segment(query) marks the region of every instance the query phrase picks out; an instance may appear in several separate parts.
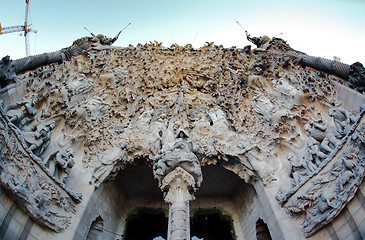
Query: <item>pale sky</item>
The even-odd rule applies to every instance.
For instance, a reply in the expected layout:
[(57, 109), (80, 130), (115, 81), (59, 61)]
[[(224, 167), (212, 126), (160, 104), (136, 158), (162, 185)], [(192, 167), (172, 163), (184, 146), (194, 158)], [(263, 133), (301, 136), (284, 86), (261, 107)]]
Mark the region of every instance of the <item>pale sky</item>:
[[(241, 48), (252, 43), (246, 40), (244, 32), (236, 22), (237, 21), (253, 36), (267, 35), (273, 37), (279, 34), (293, 48), (311, 55), (332, 59), (336, 56), (340, 57), (342, 62), (350, 64), (359, 61), (365, 64), (365, 0), (221, 0), (183, 0), (179, 1), (169, 0), (72, 0), (30, 0), (30, 22), (39, 33), (30, 35), (30, 49), (32, 54), (55, 51), (71, 45), (73, 41), (89, 34), (84, 27), (96, 34), (100, 33), (112, 37), (129, 23), (131, 24), (113, 45), (125, 47), (131, 44), (135, 46), (139, 43), (143, 44), (156, 40), (168, 48), (173, 42), (183, 46), (190, 43), (197, 48), (203, 46), (205, 42), (210, 42), (227, 47), (235, 46)], [(4, 27), (24, 24), (25, 0), (0, 0), (0, 24)], [(0, 35), (0, 58), (8, 54), (13, 60), (25, 56), (24, 38), (18, 33)]]

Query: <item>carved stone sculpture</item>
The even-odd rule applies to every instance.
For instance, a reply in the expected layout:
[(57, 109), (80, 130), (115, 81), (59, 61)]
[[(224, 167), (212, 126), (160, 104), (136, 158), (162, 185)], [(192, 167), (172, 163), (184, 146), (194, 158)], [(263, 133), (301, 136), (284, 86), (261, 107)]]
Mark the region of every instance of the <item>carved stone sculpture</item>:
[(302, 157), (302, 158), (297, 157), (293, 152), (290, 152), (287, 157), (287, 158), (290, 163), (290, 173), (293, 178), (293, 186), (295, 186), (302, 182), (305, 178), (306, 180), (310, 174), (313, 173), (316, 168), (312, 162)]
[(316, 140), (320, 143), (322, 142), (326, 135), (327, 125), (325, 124), (317, 123), (311, 120), (306, 124), (304, 126), (304, 130), (306, 130), (312, 138)]
[(73, 159), (74, 155), (74, 149), (70, 148), (66, 150), (61, 149), (54, 153), (50, 155), (45, 165), (49, 168), (50, 173), (61, 181), (65, 183), (66, 180), (71, 171), (71, 169), (74, 165), (75, 163)]
[(21, 128), (21, 127), (26, 125), (30, 122), (34, 120), (33, 119), (37, 112), (35, 108), (35, 106), (38, 102), (38, 97), (32, 97), (34, 98), (28, 100), (16, 102), (9, 105), (5, 107), (4, 112), (5, 110), (6, 114), (10, 121), (16, 125)]
[[(2, 188), (7, 190), (7, 191), (24, 211), (36, 222), (43, 226), (59, 232), (67, 228), (70, 223), (70, 219), (75, 212), (75, 203), (79, 203), (82, 199), (81, 193), (75, 193), (62, 182), (51, 174), (41, 159), (34, 155), (33, 151), (42, 151), (44, 141), (40, 145), (29, 145), (36, 146), (32, 150), (26, 142), (22, 132), (7, 118), (2, 108), (0, 108), (0, 143), (1, 147), (0, 162), (0, 181)], [(54, 124), (52, 121), (50, 124), (44, 124), (37, 130), (37, 134), (41, 135), (44, 130), (46, 137)]]
[(122, 168), (122, 166), (126, 164), (128, 159), (128, 157), (126, 153), (126, 147), (127, 147), (126, 143), (120, 141), (119, 146), (112, 148), (109, 149), (101, 153), (100, 156), (99, 160), (94, 170), (94, 172), (92, 176), (92, 181), (89, 183), (93, 183), (97, 186), (99, 186), (102, 182), (108, 178), (112, 177), (111, 173), (112, 174), (116, 174), (118, 170)]
[(362, 64), (358, 62), (356, 62), (350, 66), (349, 75), (349, 87), (361, 92), (364, 92), (365, 90), (365, 70)]
[[(364, 108), (360, 113), (354, 120), (345, 137), (338, 141), (336, 146), (328, 155), (325, 162), (312, 172), (307, 173), (302, 166), (304, 175), (306, 175), (305, 181), (297, 183), (294, 188), (287, 192), (282, 190), (277, 194), (277, 199), (293, 216), (304, 217), (301, 223), (306, 237), (310, 237), (318, 231), (338, 215), (345, 206), (353, 197), (360, 184), (363, 180), (365, 171), (365, 164), (364, 160), (365, 152), (365, 141), (363, 137), (365, 127)], [(298, 182), (295, 178), (293, 182)]]
[(260, 37), (251, 37), (250, 34), (249, 35), (247, 31), (245, 31), (247, 40), (251, 42), (257, 46), (258, 48), (262, 47), (262, 46), (270, 41), (270, 38), (269, 37), (265, 35)]
[[(259, 196), (268, 196), (268, 208), (275, 205), (271, 198), (274, 191), (281, 186), (289, 188), (280, 192), (278, 199), (285, 210), (298, 217), (298, 221), (306, 235), (313, 234), (335, 218), (356, 192), (363, 175), (363, 151), (364, 133), (363, 120), (336, 116), (335, 123), (328, 121), (327, 109), (341, 105), (334, 84), (341, 79), (321, 71), (296, 65), (288, 55), (304, 56), (281, 39), (273, 38), (254, 50), (218, 46), (211, 42), (196, 50), (189, 45), (165, 47), (157, 42), (125, 47), (111, 47), (103, 38), (87, 37), (75, 41), (62, 58), (73, 60), (41, 66), (23, 73), (15, 71), (15, 62), (5, 57), (0, 73), (9, 77), (0, 84), (0, 106), (9, 105), (15, 99), (31, 100), (36, 95), (39, 99), (38, 103), (28, 102), (1, 115), (0, 143), (0, 183), (33, 220), (55, 231), (66, 229), (74, 215), (75, 204), (81, 202), (81, 194), (74, 192), (64, 183), (79, 188), (86, 193), (87, 198), (81, 209), (90, 206), (93, 192), (102, 194), (103, 185), (97, 190), (91, 186), (83, 188), (84, 176), (96, 187), (115, 177), (128, 165), (145, 164), (151, 168), (170, 207), (171, 226), (169, 236), (188, 239), (189, 204), (202, 181), (202, 166), (220, 167), (232, 172), (246, 183), (261, 187)], [(110, 225), (109, 218), (105, 218), (106, 229), (118, 229)], [(74, 159), (66, 150), (70, 148), (75, 150)], [(84, 225), (79, 214), (74, 222)], [(272, 216), (282, 216), (277, 208)], [(57, 128), (47, 123), (57, 121)], [(74, 226), (71, 230), (84, 228)], [(17, 83), (9, 85), (15, 78)], [(342, 133), (341, 138), (336, 126)], [(112, 185), (106, 184), (105, 189)]]
[(84, 74), (80, 74), (77, 78), (68, 85), (66, 87), (68, 91), (71, 95), (72, 96), (80, 94), (84, 94), (91, 90), (93, 86), (93, 82), (92, 80), (87, 78)]
[(175, 143), (171, 149), (165, 152), (157, 162), (154, 167), (154, 174), (161, 184), (163, 178), (170, 172), (174, 170), (177, 167), (181, 167), (194, 177), (197, 186), (195, 187), (199, 187), (202, 180), (202, 174), (199, 161), (195, 154), (191, 150), (191, 146), (187, 143), (183, 141), (180, 141)]
[(342, 137), (346, 135), (351, 127), (351, 126), (355, 121), (355, 117), (348, 111), (342, 108), (330, 108), (328, 111), (328, 115), (333, 118), (333, 120), (337, 129), (337, 131), (340, 135), (340, 137)]
[(193, 193), (199, 188), (202, 181), (202, 173), (199, 161), (197, 157), (192, 151), (192, 143), (187, 141), (187, 136), (185, 132), (180, 129), (181, 124), (175, 123), (172, 131), (168, 131), (164, 140), (167, 143), (165, 151), (159, 156), (155, 156), (154, 171), (154, 176), (159, 182), (160, 189), (165, 193), (164, 199), (169, 205), (168, 240), (181, 239), (190, 239), (190, 230), (189, 201), (194, 200)]
[[(320, 166), (325, 158), (329, 155), (323, 152), (322, 151), (319, 145), (322, 145), (322, 143), (319, 144), (318, 141), (311, 137), (310, 136), (308, 143), (308, 152), (309, 152), (311, 156), (306, 158), (307, 161), (312, 161), (313, 159), (316, 164), (316, 166)], [(324, 140), (323, 141), (324, 143)]]
[(51, 131), (56, 127), (56, 123), (55, 121), (51, 121), (51, 122), (39, 124), (34, 131), (23, 132), (24, 139), (27, 144), (32, 151), (36, 156), (40, 156), (48, 145), (51, 138)]

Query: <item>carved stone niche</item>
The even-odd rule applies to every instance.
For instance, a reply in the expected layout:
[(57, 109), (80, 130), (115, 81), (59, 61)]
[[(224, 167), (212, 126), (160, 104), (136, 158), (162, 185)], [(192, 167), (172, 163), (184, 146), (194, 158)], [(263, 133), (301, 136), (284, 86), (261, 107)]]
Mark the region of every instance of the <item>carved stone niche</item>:
[(323, 164), (304, 180), (288, 191), (281, 189), (276, 197), (278, 201), (285, 209), (291, 215), (301, 219), (302, 230), (306, 238), (313, 235), (333, 220), (350, 201), (351, 201), (363, 180), (365, 171), (365, 112), (363, 108), (355, 121), (355, 122), (333, 151), (324, 160)]
[(74, 192), (69, 188), (59, 179), (54, 176), (44, 164), (42, 158), (36, 156), (26, 142), (21, 130), (13, 124), (5, 114), (0, 106), (0, 183), (4, 190), (14, 199), (18, 206), (24, 210), (33, 220), (43, 226), (53, 230), (59, 232), (67, 228), (71, 222), (71, 218), (75, 213), (75, 203), (81, 202), (82, 198), (81, 193)]

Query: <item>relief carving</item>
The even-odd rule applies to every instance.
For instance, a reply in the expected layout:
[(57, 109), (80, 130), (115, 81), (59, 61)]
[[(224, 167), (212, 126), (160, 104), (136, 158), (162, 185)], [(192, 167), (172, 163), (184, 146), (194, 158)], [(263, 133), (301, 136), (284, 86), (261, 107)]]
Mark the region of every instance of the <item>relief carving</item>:
[[(48, 143), (51, 129), (55, 122), (48, 124), (40, 124), (35, 132), (23, 132), (13, 124), (5, 114), (2, 108), (0, 108), (1, 115), (0, 124), (0, 141), (1, 145), (0, 172), (0, 182), (2, 186), (14, 199), (23, 210), (29, 214), (32, 219), (40, 224), (57, 232), (64, 230), (69, 226), (71, 218), (75, 212), (75, 203), (79, 203), (82, 198), (81, 193), (75, 193), (64, 184), (63, 181), (55, 177), (44, 164), (42, 159), (34, 153), (41, 154)], [(39, 142), (34, 142), (27, 140), (26, 134), (32, 135), (33, 139), (39, 140)], [(45, 137), (43, 139), (37, 136)]]
[(24, 101), (17, 102), (10, 104), (4, 108), (4, 111), (11, 122), (20, 128), (21, 128), (26, 125), (33, 120), (37, 112), (35, 108), (35, 106), (38, 102), (38, 96), (37, 98), (36, 96), (31, 99)]
[[(364, 177), (365, 165), (365, 147), (364, 134), (365, 126), (364, 109), (360, 109), (361, 113), (344, 127), (340, 126), (339, 130), (348, 129), (346, 134), (342, 139), (337, 139), (336, 146), (330, 149), (321, 165), (316, 168), (304, 164), (313, 164), (309, 161), (303, 161), (295, 166), (291, 162), (292, 166), (293, 188), (288, 191), (281, 189), (276, 198), (289, 213), (301, 219), (302, 229), (306, 237), (310, 237), (326, 225), (336, 217), (345, 206), (354, 196)], [(290, 153), (290, 157), (295, 157), (294, 153)], [(334, 110), (330, 109), (330, 112)]]
[(120, 169), (122, 169), (127, 164), (128, 160), (128, 156), (126, 150), (126, 143), (120, 141), (119, 146), (111, 148), (105, 151), (100, 153), (99, 161), (98, 162), (94, 169), (94, 170), (91, 183), (93, 183), (97, 186), (99, 186), (103, 181), (116, 175)]
[[(364, 137), (359, 130), (359, 122), (345, 110), (338, 109), (333, 81), (338, 79), (329, 74), (309, 68), (303, 68), (295, 64), (302, 60), (303, 54), (294, 50), (282, 39), (249, 38), (261, 48), (255, 50), (234, 48), (229, 49), (209, 43), (199, 49), (175, 44), (168, 48), (157, 42), (122, 48), (109, 47), (111, 40), (101, 36), (83, 38), (75, 41), (71, 47), (50, 55), (59, 60), (72, 60), (59, 64), (55, 63), (39, 66), (23, 73), (11, 71), (5, 83), (0, 72), (2, 107), (4, 104), (2, 139), (11, 138), (5, 128), (9, 126), (17, 136), (14, 141), (2, 141), (3, 185), (24, 201), (26, 195), (31, 200), (29, 214), (57, 231), (66, 228), (73, 211), (72, 203), (81, 201), (81, 195), (70, 190), (65, 183), (79, 179), (71, 173), (77, 169), (91, 175), (90, 183), (97, 186), (116, 176), (119, 171), (137, 159), (152, 167), (160, 186), (173, 171), (181, 179), (180, 186), (191, 179), (185, 198), (193, 197), (189, 191), (199, 188), (202, 180), (201, 166), (214, 165), (231, 170), (247, 183), (261, 180), (266, 187), (276, 180), (280, 183), (292, 182), (287, 191), (283, 190), (278, 198), (285, 208), (302, 215), (307, 214), (305, 223), (308, 234), (318, 228), (315, 222), (323, 216), (334, 216), (337, 206), (343, 206), (349, 200), (339, 201), (339, 193), (350, 197), (355, 188), (353, 184), (361, 178), (363, 142)], [(18, 168), (26, 168), (17, 162), (28, 162), (39, 173), (29, 178), (26, 173), (17, 176)], [(16, 81), (14, 88), (24, 96), (25, 101), (11, 101), (6, 94), (11, 94), (10, 81)], [(61, 198), (65, 207), (64, 215), (48, 211), (54, 203), (58, 210)], [(316, 183), (307, 194), (297, 195), (312, 182)], [(12, 154), (20, 153), (18, 160), (11, 163)], [(61, 146), (56, 141), (61, 135), (66, 143)], [(10, 185), (8, 179), (18, 179), (19, 184)], [(4, 59), (0, 68), (9, 63), (14, 64)], [(323, 173), (327, 179), (316, 180)], [(321, 192), (322, 186), (328, 186), (327, 191)], [(346, 147), (351, 144), (356, 147), (352, 150)], [(174, 186), (178, 186), (178, 179), (174, 178)], [(41, 217), (43, 213), (53, 219)], [(330, 117), (322, 113), (328, 110)], [(334, 124), (328, 120), (333, 116)], [(358, 79), (352, 82), (358, 86)], [(58, 225), (51, 220), (63, 223)]]

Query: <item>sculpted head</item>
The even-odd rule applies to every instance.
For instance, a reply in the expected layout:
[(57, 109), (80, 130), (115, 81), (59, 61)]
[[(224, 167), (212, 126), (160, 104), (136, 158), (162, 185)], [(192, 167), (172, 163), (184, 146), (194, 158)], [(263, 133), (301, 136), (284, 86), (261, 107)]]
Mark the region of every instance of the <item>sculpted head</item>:
[(336, 112), (335, 108), (331, 108), (328, 110), (328, 114), (330, 117), (334, 116), (335, 112)]

